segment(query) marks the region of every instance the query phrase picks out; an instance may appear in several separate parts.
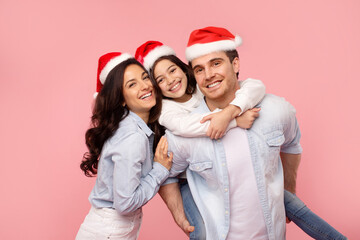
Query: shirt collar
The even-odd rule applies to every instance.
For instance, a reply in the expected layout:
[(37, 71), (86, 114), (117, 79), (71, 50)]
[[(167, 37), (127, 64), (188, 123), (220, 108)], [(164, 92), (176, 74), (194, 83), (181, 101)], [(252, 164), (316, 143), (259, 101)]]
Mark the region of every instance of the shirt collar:
[(207, 105), (205, 99), (205, 98), (204, 96), (201, 100), (201, 101), (199, 105), (194, 111), (194, 112), (201, 113), (206, 113), (210, 112), (210, 110)]
[(131, 111), (129, 111), (129, 115), (137, 124), (148, 137), (150, 137), (153, 133), (153, 132), (148, 126), (138, 115)]

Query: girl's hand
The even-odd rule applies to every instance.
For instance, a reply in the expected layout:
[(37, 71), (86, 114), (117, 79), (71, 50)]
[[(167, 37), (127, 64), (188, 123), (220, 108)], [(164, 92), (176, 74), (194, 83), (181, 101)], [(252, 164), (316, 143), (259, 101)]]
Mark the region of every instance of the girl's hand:
[(173, 154), (172, 151), (168, 157), (168, 144), (166, 138), (163, 136), (162, 136), (156, 148), (154, 159), (154, 162), (157, 162), (164, 166), (167, 170), (170, 170), (172, 165)]
[(240, 116), (236, 118), (237, 126), (244, 129), (248, 129), (251, 128), (254, 122), (259, 116), (259, 111), (262, 109), (258, 108), (254, 108), (245, 112)]
[(215, 113), (213, 113), (208, 115), (204, 117), (201, 121), (201, 123), (203, 123), (210, 120), (210, 124), (207, 130), (206, 135), (212, 139), (218, 139), (224, 136), (225, 133), (230, 122), (233, 118), (231, 112), (223, 110)]

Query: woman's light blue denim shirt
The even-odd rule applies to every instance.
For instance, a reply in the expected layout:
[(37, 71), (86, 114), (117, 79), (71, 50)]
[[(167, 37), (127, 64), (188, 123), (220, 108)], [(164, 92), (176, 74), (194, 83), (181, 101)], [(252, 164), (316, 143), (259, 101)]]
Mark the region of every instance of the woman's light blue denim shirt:
[[(250, 150), (261, 206), (263, 212), (269, 240), (278, 240), (285, 239), (285, 219), (283, 177), (283, 169), (279, 155), (280, 151), (287, 153), (298, 154), (302, 152), (300, 144), (300, 132), (295, 115), (295, 108), (282, 98), (272, 95), (266, 95), (261, 104), (260, 117), (256, 120), (251, 129), (246, 131), (248, 138)], [(192, 195), (203, 218), (205, 224), (207, 240), (213, 240), (226, 239), (229, 230), (230, 220), (229, 182), (226, 157), (222, 140), (212, 140), (208, 137), (188, 138), (176, 136), (168, 132), (166, 133), (170, 151), (174, 153), (173, 164), (169, 176), (173, 177), (184, 171), (187, 167), (187, 177)], [(199, 113), (210, 112), (206, 104), (203, 100), (200, 105), (195, 111)], [(174, 181), (171, 177), (164, 185)]]
[(89, 197), (90, 204), (96, 208), (114, 208), (121, 214), (127, 214), (140, 208), (150, 200), (157, 192), (159, 187), (168, 176), (169, 172), (165, 167), (158, 163), (153, 161), (153, 143), (154, 135), (152, 131), (142, 119), (137, 115), (130, 111), (128, 116), (121, 121), (117, 130), (113, 136), (106, 141), (102, 149), (98, 166), (98, 172), (95, 185)]

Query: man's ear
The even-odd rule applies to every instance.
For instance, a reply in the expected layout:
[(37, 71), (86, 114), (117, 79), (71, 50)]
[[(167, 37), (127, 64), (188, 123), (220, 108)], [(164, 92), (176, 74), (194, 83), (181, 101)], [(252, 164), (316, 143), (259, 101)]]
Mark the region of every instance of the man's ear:
[(240, 69), (240, 61), (238, 57), (235, 57), (232, 62), (233, 68), (236, 74), (237, 73), (238, 73)]

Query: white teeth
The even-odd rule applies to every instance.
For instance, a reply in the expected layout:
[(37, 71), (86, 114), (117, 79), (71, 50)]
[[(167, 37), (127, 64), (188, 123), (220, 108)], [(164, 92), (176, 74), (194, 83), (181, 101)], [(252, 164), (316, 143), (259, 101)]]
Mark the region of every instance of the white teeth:
[(222, 82), (215, 82), (215, 83), (208, 85), (207, 88), (210, 88), (220, 84)]
[(178, 83), (169, 90), (172, 91), (177, 88), (180, 84), (180, 82)]
[(141, 97), (141, 99), (144, 99), (151, 96), (152, 95), (151, 92), (147, 94), (146, 94)]

